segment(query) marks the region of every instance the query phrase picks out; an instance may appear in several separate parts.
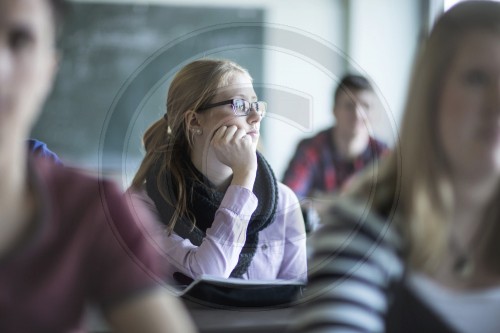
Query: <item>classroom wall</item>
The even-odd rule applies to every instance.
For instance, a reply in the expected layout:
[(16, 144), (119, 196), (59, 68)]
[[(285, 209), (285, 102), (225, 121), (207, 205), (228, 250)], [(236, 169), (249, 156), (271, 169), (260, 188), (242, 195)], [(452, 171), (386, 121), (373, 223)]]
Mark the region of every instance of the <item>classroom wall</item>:
[(397, 139), (397, 132), (405, 102), (415, 52), (425, 25), (424, 18), (427, 13), (422, 13), (422, 1), (404, 0), (349, 0), (348, 36), (347, 52), (353, 65), (360, 67), (371, 79), (375, 83), (380, 102), (378, 113), (373, 122), (375, 134), (393, 146)]

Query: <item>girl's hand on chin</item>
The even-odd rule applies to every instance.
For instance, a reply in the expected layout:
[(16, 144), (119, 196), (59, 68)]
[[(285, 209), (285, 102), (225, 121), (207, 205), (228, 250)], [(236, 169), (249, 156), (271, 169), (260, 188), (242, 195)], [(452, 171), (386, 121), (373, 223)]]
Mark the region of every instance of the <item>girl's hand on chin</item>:
[(211, 145), (217, 158), (222, 163), (232, 168), (234, 173), (241, 171), (256, 171), (257, 167), (256, 146), (251, 136), (247, 134), (244, 130), (239, 128), (235, 125), (229, 126), (222, 126), (216, 130), (211, 141)]

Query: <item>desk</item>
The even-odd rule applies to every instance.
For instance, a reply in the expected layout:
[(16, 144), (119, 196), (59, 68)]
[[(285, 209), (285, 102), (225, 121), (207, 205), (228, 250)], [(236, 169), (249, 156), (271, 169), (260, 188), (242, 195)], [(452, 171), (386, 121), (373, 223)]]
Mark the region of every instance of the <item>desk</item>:
[[(290, 319), (293, 308), (255, 309), (227, 310), (210, 307), (197, 304), (183, 300), (188, 310), (200, 333), (280, 333), (285, 332)], [(89, 332), (96, 333), (110, 333), (111, 331), (102, 317), (94, 308), (87, 309), (86, 321)]]
[(294, 308), (257, 309), (241, 309), (229, 310), (212, 308), (185, 301), (188, 310), (201, 333), (276, 333), (285, 332), (288, 324), (290, 323), (290, 317)]

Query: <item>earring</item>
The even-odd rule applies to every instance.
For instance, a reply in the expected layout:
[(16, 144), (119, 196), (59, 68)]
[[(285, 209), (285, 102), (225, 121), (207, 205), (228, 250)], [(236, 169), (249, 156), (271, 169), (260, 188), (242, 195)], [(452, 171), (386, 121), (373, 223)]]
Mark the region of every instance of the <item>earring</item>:
[(202, 135), (203, 131), (202, 133), (202, 129), (198, 128), (194, 129), (196, 128), (191, 128), (191, 130), (194, 134), (198, 135)]

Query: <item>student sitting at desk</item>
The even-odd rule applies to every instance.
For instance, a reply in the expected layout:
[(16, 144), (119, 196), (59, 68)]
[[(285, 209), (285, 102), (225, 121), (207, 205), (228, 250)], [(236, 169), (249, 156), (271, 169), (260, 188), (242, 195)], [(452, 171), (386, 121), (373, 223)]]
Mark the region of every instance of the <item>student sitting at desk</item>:
[(301, 201), (307, 233), (313, 231), (319, 224), (325, 208), (331, 200), (331, 196), (341, 191), (353, 176), (388, 152), (389, 150), (386, 144), (371, 136), (369, 127), (366, 122), (369, 115), (375, 108), (376, 95), (370, 81), (362, 75), (345, 74), (335, 89), (333, 112), (335, 119), (335, 124), (313, 136), (300, 141), (283, 177), (283, 182), (294, 191)]
[(144, 137), (146, 155), (133, 181), (134, 198), (146, 202), (157, 219), (166, 226), (164, 241), (167, 270), (170, 280), (175, 272), (196, 279), (204, 274), (226, 278), (233, 277), (256, 280), (291, 279), (304, 281), (307, 275), (305, 234), (304, 225), (297, 197), (289, 188), (277, 181), (269, 164), (256, 149), (260, 132), (260, 124), (266, 112), (266, 103), (258, 100), (252, 84), (252, 79), (247, 70), (231, 61), (206, 59), (192, 62), (178, 72), (171, 83), (167, 100), (167, 113), (149, 128)]
[(82, 317), (87, 301), (99, 305), (113, 330), (117, 332), (195, 332), (179, 301), (162, 291), (158, 279), (158, 254), (144, 236), (138, 221), (134, 218), (119, 189), (108, 181), (94, 179), (45, 159), (28, 155), (25, 139), (50, 90), (56, 67), (55, 31), (59, 5), (56, 0), (0, 0), (0, 173), (2, 177), (0, 186), (0, 332), (82, 332)]
[(301, 140), (285, 172), (283, 180), (297, 195), (301, 199), (317, 196), (323, 194), (340, 192), (341, 188), (347, 183), (350, 178), (382, 155), (388, 152), (387, 146), (382, 142), (371, 136), (366, 120), (367, 115), (375, 108), (376, 95), (370, 82), (363, 76), (352, 74), (346, 74), (341, 80), (334, 91), (334, 100), (333, 115), (335, 116), (336, 124), (309, 138)]

